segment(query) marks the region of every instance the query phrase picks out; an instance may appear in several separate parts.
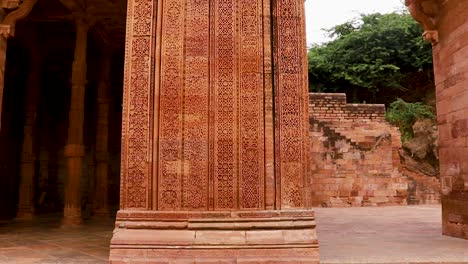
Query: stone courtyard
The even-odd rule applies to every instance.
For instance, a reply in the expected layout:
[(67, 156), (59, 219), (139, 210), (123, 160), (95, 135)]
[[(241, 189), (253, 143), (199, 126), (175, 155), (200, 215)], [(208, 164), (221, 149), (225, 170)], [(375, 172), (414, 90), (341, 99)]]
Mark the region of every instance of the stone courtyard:
[[(468, 41), (468, 1), (444, 0), (405, 0), (409, 12), (424, 28), (424, 36), (433, 46), (439, 138), (440, 184), (426, 195), (440, 194), (441, 206), (406, 207), (407, 184), (398, 171), (398, 133), (383, 123), (383, 106), (348, 105), (343, 94), (340, 100), (316, 99), (309, 105), (304, 1), (300, 0), (49, 0), (0, 0), (3, 16), (0, 22), (0, 219), (7, 221), (0, 223), (0, 263), (165, 263), (310, 264), (329, 263), (468, 263), (468, 241), (441, 235), (468, 239)], [(403, 207), (322, 209), (314, 206), (350, 206), (404, 205)]]
[(441, 209), (439, 205), (425, 205), (423, 206), (408, 206), (345, 208), (316, 208), (318, 234), (319, 238), (321, 263), (468, 263), (468, 241), (442, 235), (441, 224)]
[[(385, 207), (341, 208), (316, 208), (320, 248), (321, 263), (468, 263), (468, 241), (441, 235), (441, 207), (436, 205)], [(57, 264), (68, 263), (106, 263), (109, 252), (108, 244), (112, 235), (113, 219), (106, 219), (87, 221), (83, 227), (65, 229), (60, 227), (60, 218), (56, 216), (49, 216), (29, 222), (12, 222), (0, 224), (0, 264), (25, 263)]]

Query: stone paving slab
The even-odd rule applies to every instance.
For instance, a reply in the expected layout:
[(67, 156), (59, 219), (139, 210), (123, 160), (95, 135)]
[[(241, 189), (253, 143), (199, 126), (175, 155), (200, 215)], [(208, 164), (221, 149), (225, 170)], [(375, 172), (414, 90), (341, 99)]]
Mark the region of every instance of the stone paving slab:
[[(405, 206), (407, 207), (349, 208), (316, 208), (320, 249), (320, 256), (322, 264), (353, 264), (364, 263), (387, 264), (468, 264), (468, 240), (457, 239), (441, 235), (441, 206)], [(109, 251), (108, 247), (114, 225), (114, 219), (86, 221), (84, 227), (68, 229), (60, 228), (60, 216), (40, 217), (30, 221), (15, 221), (7, 223), (0, 223), (0, 264), (92, 264), (107, 263)]]
[(429, 206), (376, 207), (350, 208), (316, 208), (316, 214), (317, 220), (321, 262), (327, 264), (338, 263), (342, 264), (367, 263), (391, 264), (404, 263), (416, 263), (420, 264), (439, 263), (451, 263), (455, 264), (468, 263), (468, 240), (457, 239), (441, 235), (441, 207), (437, 205)]
[(0, 264), (94, 264), (107, 263), (109, 252), (109, 244), (114, 224), (114, 219), (110, 218), (96, 220), (86, 221), (82, 227), (74, 228), (60, 228), (60, 216), (54, 215), (43, 217), (37, 217), (31, 220), (4, 222), (0, 223)]

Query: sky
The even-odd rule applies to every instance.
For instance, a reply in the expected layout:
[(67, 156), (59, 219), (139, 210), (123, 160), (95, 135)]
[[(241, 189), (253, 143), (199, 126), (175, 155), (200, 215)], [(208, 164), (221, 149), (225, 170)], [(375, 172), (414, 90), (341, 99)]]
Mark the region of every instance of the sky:
[(366, 14), (379, 12), (382, 13), (388, 13), (400, 10), (404, 7), (401, 0), (306, 0), (305, 3), (307, 40), (307, 44), (316, 43), (322, 43), (328, 40), (326, 33), (322, 30), (323, 28), (327, 29), (337, 25), (341, 24), (359, 16), (362, 13)]

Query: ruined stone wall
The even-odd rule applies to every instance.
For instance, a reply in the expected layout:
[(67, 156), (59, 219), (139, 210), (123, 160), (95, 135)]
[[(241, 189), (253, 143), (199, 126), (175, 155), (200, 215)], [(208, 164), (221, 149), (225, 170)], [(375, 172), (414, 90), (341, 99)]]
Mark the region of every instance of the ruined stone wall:
[(365, 206), (398, 205), (406, 204), (408, 184), (406, 178), (398, 170), (400, 163), (398, 150), (401, 146), (399, 130), (385, 122), (385, 107), (381, 105), (346, 104), (346, 94), (331, 94), (315, 93), (310, 95), (310, 116), (312, 147), (312, 185), (313, 193), (312, 198), (314, 206)]
[(434, 60), (437, 104), (440, 148), (439, 149), (441, 182), (442, 180), (443, 230), (444, 234), (468, 239), (468, 88), (468, 19), (468, 1), (445, 1), (441, 4), (437, 20), (439, 35), (439, 43), (434, 46)]
[(312, 181), (312, 205), (317, 206), (374, 206), (416, 204), (440, 204), (440, 183), (438, 177), (431, 177), (411, 168), (400, 161), (401, 142), (399, 130), (385, 121), (385, 106), (378, 104), (346, 104), (346, 94), (320, 93), (311, 93), (309, 97), (310, 125), (310, 136), (312, 143), (311, 177)]

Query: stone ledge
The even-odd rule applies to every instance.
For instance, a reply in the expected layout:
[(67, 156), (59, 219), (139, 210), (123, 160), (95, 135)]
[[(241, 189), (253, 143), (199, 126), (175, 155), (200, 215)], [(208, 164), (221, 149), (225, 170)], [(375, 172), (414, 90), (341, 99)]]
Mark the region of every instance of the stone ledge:
[(278, 263), (318, 263), (318, 243), (315, 225), (314, 211), (308, 210), (296, 211), (278, 211), (202, 212), (120, 211), (111, 243), (110, 263), (166, 263), (162, 260), (166, 259), (172, 263), (225, 263)]

